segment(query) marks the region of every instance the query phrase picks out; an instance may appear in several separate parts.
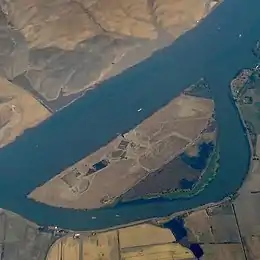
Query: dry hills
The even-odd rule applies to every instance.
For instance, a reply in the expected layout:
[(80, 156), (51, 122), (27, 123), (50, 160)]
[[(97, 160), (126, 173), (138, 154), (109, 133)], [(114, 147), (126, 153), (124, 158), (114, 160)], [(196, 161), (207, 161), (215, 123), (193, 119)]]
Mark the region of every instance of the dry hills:
[[(0, 54), (4, 55), (4, 62), (0, 64), (0, 72), (10, 79), (37, 95), (55, 111), (74, 99), (85, 90), (91, 88), (104, 79), (116, 74), (149, 56), (155, 50), (168, 45), (181, 34), (195, 26), (211, 9), (216, 1), (202, 0), (114, 0), (108, 1), (102, 0), (1, 0), (0, 6), (2, 10), (0, 22), (1, 31), (5, 32), (0, 40)], [(127, 59), (131, 56), (131, 61)]]
[(15, 138), (23, 133), (27, 129), (35, 126), (50, 116), (50, 112), (28, 93), (24, 90), (20, 88), (15, 86), (11, 83), (5, 79), (0, 78), (0, 148), (7, 144), (15, 140)]

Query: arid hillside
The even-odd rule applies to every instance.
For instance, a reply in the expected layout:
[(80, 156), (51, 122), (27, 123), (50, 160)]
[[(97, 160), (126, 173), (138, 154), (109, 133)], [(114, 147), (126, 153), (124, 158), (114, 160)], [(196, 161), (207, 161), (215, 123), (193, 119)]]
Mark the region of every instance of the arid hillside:
[[(130, 189), (146, 178), (150, 174), (178, 156), (198, 139), (211, 120), (214, 109), (214, 103), (211, 99), (207, 99), (189, 96), (182, 94), (127, 133), (123, 133), (109, 143), (80, 161), (73, 165), (30, 193), (29, 197), (37, 201), (58, 207), (88, 209), (99, 208), (112, 203)], [(177, 173), (175, 175), (178, 180)]]
[(49, 117), (51, 114), (46, 108), (33, 97), (28, 93), (24, 90), (20, 88), (15, 86), (11, 83), (5, 79), (0, 78), (0, 148), (9, 143), (15, 140), (16, 137), (20, 135), (28, 128), (34, 127), (42, 121)]
[(33, 127), (50, 116), (51, 112), (55, 112), (71, 102), (101, 81), (119, 73), (149, 56), (156, 50), (169, 44), (181, 34), (192, 27), (210, 11), (217, 1), (201, 0), (113, 0), (109, 1), (103, 0), (0, 0), (0, 119), (0, 148), (9, 143), (24, 132), (28, 128)]
[(103, 79), (116, 74), (147, 57), (155, 50), (168, 45), (181, 34), (194, 26), (210, 11), (217, 1), (201, 0), (106, 0), (0, 0), (0, 25), (1, 29), (0, 52), (1, 56), (0, 67), (0, 73), (15, 83), (29, 90), (55, 111), (73, 100), (85, 90), (93, 87)]

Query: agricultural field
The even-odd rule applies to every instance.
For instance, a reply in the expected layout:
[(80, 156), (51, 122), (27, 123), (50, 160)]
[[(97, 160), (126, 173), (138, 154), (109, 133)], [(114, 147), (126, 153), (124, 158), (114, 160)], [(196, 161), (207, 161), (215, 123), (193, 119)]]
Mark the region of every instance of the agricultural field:
[(150, 224), (143, 224), (134, 226), (100, 233), (83, 233), (77, 238), (72, 236), (67, 236), (56, 241), (51, 247), (47, 255), (46, 260), (60, 260), (61, 258), (64, 260), (132, 260), (159, 260), (177, 260), (194, 259), (194, 257), (190, 250), (175, 242), (175, 238), (171, 231), (167, 229), (154, 226)]
[(202, 247), (204, 251), (204, 257), (201, 259), (213, 260), (224, 260), (222, 259), (229, 260), (245, 260), (240, 244), (213, 244), (215, 245), (208, 244), (210, 245), (206, 245), (202, 246)]
[(241, 110), (244, 119), (247, 123), (251, 132), (254, 133), (260, 133), (260, 70), (257, 68), (250, 69), (244, 70), (232, 81), (231, 86), (239, 107)]
[(183, 247), (179, 244), (168, 244), (166, 245), (157, 245), (150, 247), (145, 248), (141, 248), (138, 250), (123, 250), (122, 255), (122, 259), (129, 260), (133, 259), (138, 260), (155, 260), (160, 259), (164, 260), (165, 259), (169, 260), (180, 259), (192, 259), (191, 253), (187, 250), (188, 251), (184, 251)]
[(173, 234), (170, 229), (165, 228), (164, 230), (163, 228), (153, 225), (148, 224), (144, 224), (131, 226), (129, 227), (119, 229), (119, 235), (120, 245), (122, 249), (127, 248), (136, 247), (141, 245), (146, 246), (153, 244), (165, 244), (173, 242), (177, 241), (176, 240)]
[(236, 223), (235, 217), (233, 213), (232, 205), (229, 203), (224, 203), (222, 206), (209, 208), (205, 210), (197, 211), (191, 214), (185, 218), (185, 225), (188, 231), (189, 241), (193, 241), (199, 243), (214, 243), (218, 244), (223, 243), (239, 243), (240, 239)]
[(184, 217), (184, 225), (187, 231), (187, 238), (190, 243), (198, 243), (201, 247), (203, 251), (203, 255), (202, 260), (220, 260), (224, 259), (229, 260), (246, 260), (240, 235), (235, 213), (232, 205), (230, 202), (226, 202), (219, 206), (215, 206), (193, 212)]
[[(259, 252), (260, 244), (260, 223), (259, 219), (260, 213), (258, 206), (260, 202), (260, 180), (259, 176), (260, 170), (260, 164), (258, 160), (254, 160), (252, 163), (251, 170), (244, 184), (240, 190), (238, 195), (234, 203), (234, 209), (236, 213), (237, 219), (241, 234), (245, 251), (249, 260), (254, 260), (260, 259), (260, 250)], [(256, 156), (260, 157), (260, 137), (258, 134), (256, 145)]]

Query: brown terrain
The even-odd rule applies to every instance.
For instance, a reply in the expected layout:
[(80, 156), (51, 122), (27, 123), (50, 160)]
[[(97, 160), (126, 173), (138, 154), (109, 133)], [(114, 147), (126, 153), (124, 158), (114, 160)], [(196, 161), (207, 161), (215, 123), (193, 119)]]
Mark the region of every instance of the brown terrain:
[(66, 50), (73, 50), (77, 44), (85, 40), (92, 38), (97, 35), (108, 33), (114, 33), (118, 35), (140, 38), (155, 39), (158, 35), (157, 26), (160, 25), (165, 29), (173, 33), (176, 38), (174, 27), (192, 27), (194, 23), (204, 17), (206, 9), (211, 1), (216, 3), (219, 1), (191, 0), (156, 0), (152, 1), (146, 0), (135, 0), (130, 2), (126, 0), (112, 0), (108, 2), (104, 0), (71, 0), (67, 1), (61, 0), (28, 0), (24, 1), (20, 0), (2, 0), (2, 9), (8, 17), (16, 29), (20, 31), (28, 43), (30, 48), (36, 48), (57, 47)]
[(163, 108), (155, 113), (144, 121), (134, 129), (129, 132), (119, 136), (104, 147), (62, 172), (58, 175), (42, 186), (35, 189), (29, 196), (30, 198), (50, 205), (62, 207), (91, 209), (100, 207), (112, 203), (120, 196), (149, 175), (149, 173), (161, 167), (168, 162), (181, 153), (199, 137), (202, 131), (206, 128), (214, 110), (214, 105), (212, 100), (182, 95), (173, 100)]
[(237, 221), (237, 216), (232, 204), (233, 203), (227, 202), (217, 207), (210, 207), (204, 210), (195, 211), (184, 218), (185, 226), (188, 232), (187, 236), (190, 243), (198, 243), (203, 250), (204, 256), (200, 259), (205, 260), (252, 260), (256, 260), (260, 259), (260, 258), (247, 258), (247, 254), (244, 250), (244, 234), (241, 235), (240, 231), (240, 227)]
[(115, 260), (186, 260), (194, 259), (194, 257), (190, 250), (177, 243), (174, 236), (170, 230), (147, 224), (142, 224), (136, 226), (119, 229), (101, 233), (92, 233), (82, 232), (78, 238), (75, 238), (71, 235), (57, 240), (51, 247), (47, 255), (46, 260)]
[(40, 231), (37, 225), (25, 219), (14, 213), (1, 209), (0, 210), (0, 259), (3, 260), (46, 260), (46, 255), (52, 243), (57, 239), (52, 234)]
[[(71, 233), (57, 240), (52, 234), (39, 231), (39, 227), (13, 213), (7, 211), (1, 210), (0, 215), (0, 245), (1, 255), (3, 260), (19, 259), (24, 260), (31, 259), (44, 260), (98, 260), (128, 260), (132, 259), (149, 260), (194, 260), (196, 259), (188, 248), (183, 246), (184, 239), (176, 241), (176, 236), (168, 228), (161, 228), (158, 224), (162, 225), (167, 223), (172, 217), (154, 221), (158, 225), (153, 225), (149, 223), (140, 224), (108, 231), (98, 232), (80, 232), (78, 239)], [(244, 184), (240, 190), (237, 197), (232, 201), (226, 201), (218, 205), (205, 207), (205, 209), (192, 210), (191, 212), (187, 212), (182, 216), (183, 220), (183, 225), (187, 232), (186, 236), (188, 243), (197, 244), (202, 248), (204, 255), (199, 259), (204, 260), (260, 260), (260, 235), (259, 231), (260, 224), (259, 220), (258, 205), (260, 201), (258, 197), (260, 184), (259, 174), (260, 170), (260, 165), (258, 160), (254, 161), (250, 172)], [(260, 156), (260, 143), (258, 138), (256, 153)]]
[(5, 79), (0, 78), (0, 148), (7, 144), (15, 140), (15, 138), (23, 133), (27, 129), (35, 126), (50, 116), (50, 112), (33, 97), (27, 92), (19, 87), (15, 86), (11, 83)]
[(194, 27), (219, 1), (203, 0), (109, 0), (1, 0), (0, 5), (0, 26), (3, 33), (0, 42), (0, 52), (2, 59), (0, 63), (0, 73), (15, 83), (30, 91), (40, 99), (53, 110), (57, 110), (69, 103), (86, 90), (91, 88), (104, 79), (116, 74), (148, 57), (157, 49), (167, 46), (185, 31)]
[[(107, 1), (103, 0), (1, 0), (0, 4), (0, 28), (1, 32), (0, 47), (0, 147), (8, 144), (27, 129), (33, 127), (50, 116), (50, 111), (55, 111), (67, 104), (77, 97), (77, 93), (83, 94), (82, 90), (92, 87), (101, 80), (117, 73), (150, 55), (156, 49), (161, 48), (170, 43), (186, 30), (191, 28), (210, 11), (217, 1), (201, 0), (176, 0), (172, 1), (162, 0), (136, 0), (132, 1), (118, 0)], [(129, 64), (127, 56), (130, 51), (131, 62)], [(141, 57), (140, 53), (145, 53), (145, 57)], [(118, 62), (123, 59), (122, 66)], [(137, 47), (136, 58), (134, 58)]]

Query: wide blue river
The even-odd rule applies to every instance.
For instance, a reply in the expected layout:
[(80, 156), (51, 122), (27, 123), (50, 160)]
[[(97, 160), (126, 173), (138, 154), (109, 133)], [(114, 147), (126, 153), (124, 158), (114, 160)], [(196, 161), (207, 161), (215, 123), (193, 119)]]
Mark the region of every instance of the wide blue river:
[[(229, 98), (229, 83), (236, 73), (242, 68), (253, 65), (256, 61), (251, 52), (252, 47), (260, 37), (260, 0), (226, 0), (217, 9), (198, 26), (181, 37), (169, 47), (159, 51), (150, 58), (120, 75), (105, 82), (98, 88), (35, 128), (27, 131), (12, 144), (0, 150), (0, 207), (8, 209), (42, 225), (56, 225), (71, 229), (99, 229), (149, 218), (163, 216), (211, 202), (215, 202), (236, 191), (241, 185), (247, 173), (250, 155), (249, 146), (238, 114), (234, 105)], [(216, 106), (217, 120), (219, 124), (220, 164), (220, 172), (214, 181), (199, 195), (189, 199), (182, 199), (171, 201), (159, 199), (120, 205), (114, 208), (89, 211), (80, 211), (50, 207), (33, 201), (26, 198), (26, 194), (52, 177), (65, 168), (79, 160), (114, 138), (118, 132), (123, 132), (132, 128), (180, 93), (184, 88), (198, 80), (201, 77), (206, 77), (212, 88)], [(143, 107), (142, 113), (137, 113), (138, 107)], [(114, 217), (117, 213), (121, 217)]]

